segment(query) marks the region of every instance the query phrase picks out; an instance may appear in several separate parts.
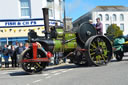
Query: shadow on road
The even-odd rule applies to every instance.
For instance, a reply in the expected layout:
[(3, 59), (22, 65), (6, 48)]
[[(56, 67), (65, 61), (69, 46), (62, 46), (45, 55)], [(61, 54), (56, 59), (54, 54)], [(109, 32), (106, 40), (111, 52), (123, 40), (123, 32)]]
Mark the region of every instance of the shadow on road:
[(68, 69), (73, 68), (77, 68), (79, 66), (73, 65), (69, 65), (71, 64), (67, 65), (66, 65), (54, 67), (50, 68), (46, 68), (44, 71), (52, 70), (63, 69)]
[[(81, 67), (85, 68), (89, 66), (79, 66), (72, 64), (71, 65), (69, 64), (66, 65), (53, 67), (49, 67), (42, 71), (48, 71), (61, 69), (65, 69), (78, 68), (83, 68)], [(33, 75), (26, 72), (22, 71), (18, 72), (16, 72), (8, 74), (11, 76), (24, 76)], [(38, 73), (35, 74), (41, 74), (42, 72)]]
[(10, 73), (10, 76), (24, 76), (27, 75), (25, 76), (30, 75), (29, 73), (22, 71), (21, 71), (19, 72)]
[(54, 70), (61, 69), (65, 69), (78, 68), (87, 68), (94, 67), (96, 66), (92, 66), (82, 65), (78, 65), (70, 64), (66, 64), (68, 65), (59, 66), (50, 68), (46, 68), (44, 71)]

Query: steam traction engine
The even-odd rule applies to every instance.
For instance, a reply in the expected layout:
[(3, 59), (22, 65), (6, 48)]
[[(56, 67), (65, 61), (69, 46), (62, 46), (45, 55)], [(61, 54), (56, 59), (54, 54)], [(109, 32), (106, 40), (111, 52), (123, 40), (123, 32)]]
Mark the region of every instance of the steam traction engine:
[(77, 65), (87, 65), (91, 66), (93, 65), (98, 66), (107, 64), (110, 60), (112, 56), (112, 47), (110, 41), (104, 36), (95, 34), (97, 33), (95, 29), (91, 24), (85, 23), (81, 24), (77, 30), (75, 31), (77, 32), (66, 32), (63, 27), (51, 27), (51, 33), (49, 30), (49, 23), (48, 14), (48, 10), (47, 8), (43, 8), (44, 19), (45, 29), (45, 37), (39, 36), (32, 30), (28, 33), (28, 38), (30, 45), (30, 47), (24, 51), (21, 55), (21, 60), (20, 60), (22, 68), (27, 72), (30, 73), (37, 73), (42, 71), (47, 65), (50, 61), (50, 59), (53, 55), (54, 54), (60, 58), (65, 58), (65, 57), (71, 60), (72, 62), (73, 63)]

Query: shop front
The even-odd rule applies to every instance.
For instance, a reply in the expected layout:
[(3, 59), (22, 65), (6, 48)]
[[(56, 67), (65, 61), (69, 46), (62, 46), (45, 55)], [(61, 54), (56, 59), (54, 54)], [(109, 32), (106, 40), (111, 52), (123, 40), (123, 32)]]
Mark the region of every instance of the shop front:
[[(19, 42), (26, 43), (24, 42), (28, 39), (27, 36), (29, 31), (32, 30), (36, 31), (39, 36), (43, 36), (45, 35), (41, 32), (44, 31), (44, 23), (43, 19), (21, 19), (23, 20), (19, 19), (21, 20), (0, 20), (0, 45), (4, 46), (2, 45), (6, 44), (11, 45), (17, 43), (15, 42)], [(62, 25), (61, 21), (57, 20), (50, 20), (49, 23), (50, 26), (55, 26), (55, 23), (58, 23), (58, 25)]]

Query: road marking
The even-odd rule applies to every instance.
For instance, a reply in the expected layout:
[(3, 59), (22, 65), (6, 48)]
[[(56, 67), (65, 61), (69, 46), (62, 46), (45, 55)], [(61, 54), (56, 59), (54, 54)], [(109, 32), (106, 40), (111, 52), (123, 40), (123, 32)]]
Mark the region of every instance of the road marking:
[(64, 72), (68, 72), (68, 70), (63, 70), (65, 71), (61, 71)]
[(73, 70), (74, 69), (69, 69), (62, 71), (63, 73), (66, 72)]
[[(67, 64), (65, 63), (62, 64), (50, 66), (46, 67), (51, 69), (59, 66), (69, 65), (67, 62)], [(70, 63), (70, 65), (71, 65), (71, 64)]]
[(52, 75), (58, 75), (62, 73), (56, 73)]
[(6, 77), (0, 77), (0, 79), (2, 79), (6, 78), (11, 79), (13, 77), (8, 76)]
[(45, 77), (47, 78), (51, 78), (51, 76), (47, 76), (49, 77)]
[(74, 69), (68, 69), (70, 71)]
[(37, 80), (36, 80), (31, 83), (36, 83), (41, 81), (41, 79)]
[(5, 73), (0, 73), (3, 74), (7, 74), (9, 72), (3, 72)]
[(52, 73), (56, 73), (64, 70), (66, 69), (61, 69), (56, 71), (50, 72)]
[(0, 73), (3, 74), (9, 74), (14, 72), (3, 72), (5, 73)]
[(27, 84), (25, 85), (29, 85), (31, 84)]
[(41, 74), (44, 76), (48, 76), (50, 74)]

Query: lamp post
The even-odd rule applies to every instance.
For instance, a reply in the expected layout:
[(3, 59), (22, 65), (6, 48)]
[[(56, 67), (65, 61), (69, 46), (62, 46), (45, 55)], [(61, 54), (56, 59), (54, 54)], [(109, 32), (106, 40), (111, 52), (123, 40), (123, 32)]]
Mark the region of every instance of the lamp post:
[(63, 4), (64, 14), (64, 31), (66, 31), (66, 16), (65, 5), (65, 0), (63, 0)]

